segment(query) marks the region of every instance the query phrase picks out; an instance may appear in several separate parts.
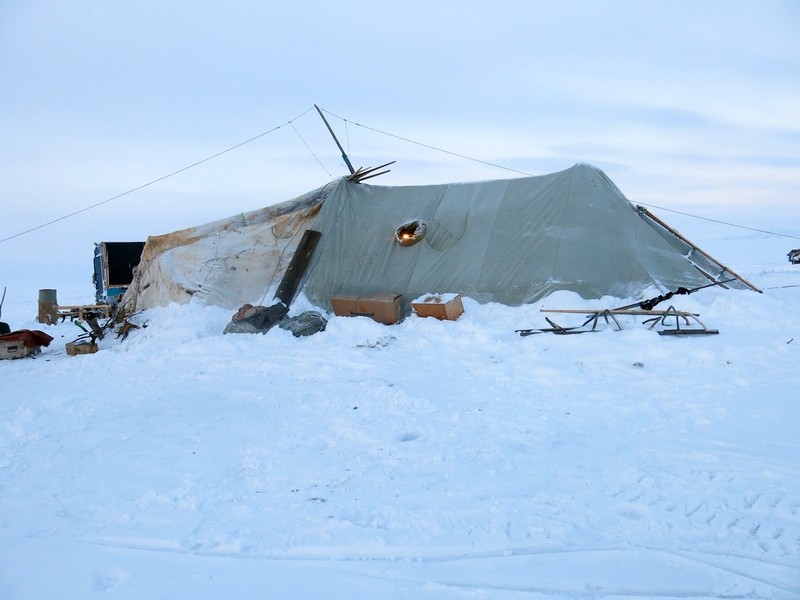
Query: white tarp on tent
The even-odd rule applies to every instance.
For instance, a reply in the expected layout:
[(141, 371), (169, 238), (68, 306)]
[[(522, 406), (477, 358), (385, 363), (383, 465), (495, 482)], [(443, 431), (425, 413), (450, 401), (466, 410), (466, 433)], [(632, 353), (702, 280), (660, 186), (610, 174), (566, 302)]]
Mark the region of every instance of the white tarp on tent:
[(245, 302), (260, 303), (270, 286), (279, 282), (305, 230), (313, 220), (329, 191), (333, 188), (332, 184), (308, 193), (296, 199), (221, 220), (163, 235), (149, 237), (143, 250), (141, 262), (135, 271), (134, 278), (122, 301), (126, 311), (131, 312), (169, 304), (193, 301), (230, 308), (238, 307)]

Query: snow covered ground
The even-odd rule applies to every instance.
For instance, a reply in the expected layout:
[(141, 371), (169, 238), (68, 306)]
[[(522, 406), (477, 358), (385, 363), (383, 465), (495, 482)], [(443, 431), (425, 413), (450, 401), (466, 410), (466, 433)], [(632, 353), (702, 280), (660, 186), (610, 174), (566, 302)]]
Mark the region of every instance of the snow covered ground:
[[(398, 598), (661, 598), (800, 598), (800, 267), (789, 265), (785, 253), (800, 242), (756, 234), (695, 240), (765, 291), (761, 294), (712, 288), (673, 301), (676, 307), (697, 312), (717, 336), (666, 337), (626, 320), (624, 330), (572, 336), (517, 336), (514, 329), (546, 326), (540, 308), (617, 306), (631, 300), (586, 301), (561, 292), (536, 305), (516, 308), (464, 301), (465, 313), (456, 323), (411, 317), (389, 328), (363, 318), (331, 318), (326, 332), (300, 340), (277, 328), (266, 335), (221, 335), (232, 311), (196, 306), (169, 306), (137, 317), (148, 325), (123, 340), (105, 339), (96, 355), (68, 357), (63, 346), (81, 332), (70, 322), (51, 327), (35, 323), (37, 290), (10, 286), (2, 316), (15, 329), (42, 329), (56, 339), (38, 358), (0, 362), (0, 599)], [(61, 303), (91, 302), (92, 289), (58, 289)]]

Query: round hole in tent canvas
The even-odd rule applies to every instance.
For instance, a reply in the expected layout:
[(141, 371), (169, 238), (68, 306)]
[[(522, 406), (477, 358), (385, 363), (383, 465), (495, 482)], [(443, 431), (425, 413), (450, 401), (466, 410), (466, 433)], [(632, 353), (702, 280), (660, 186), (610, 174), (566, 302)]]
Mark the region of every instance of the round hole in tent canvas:
[(415, 219), (398, 226), (395, 231), (395, 238), (397, 242), (403, 246), (410, 246), (423, 239), (427, 230), (427, 225), (423, 220)]

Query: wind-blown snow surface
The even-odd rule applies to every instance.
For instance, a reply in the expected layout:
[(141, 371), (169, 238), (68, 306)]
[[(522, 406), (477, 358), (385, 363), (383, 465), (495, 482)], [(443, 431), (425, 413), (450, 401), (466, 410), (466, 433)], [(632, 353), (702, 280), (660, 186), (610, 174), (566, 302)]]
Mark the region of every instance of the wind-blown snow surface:
[[(572, 336), (517, 336), (515, 328), (546, 326), (540, 308), (624, 305), (618, 298), (590, 302), (560, 293), (537, 305), (515, 308), (464, 301), (465, 313), (456, 323), (411, 317), (390, 328), (363, 318), (331, 318), (326, 332), (300, 340), (278, 328), (265, 335), (221, 335), (231, 311), (195, 306), (169, 306), (137, 317), (149, 325), (124, 341), (105, 339), (96, 355), (67, 357), (63, 346), (80, 332), (69, 322), (49, 328), (35, 323), (36, 296), (14, 300), (11, 287), (2, 318), (16, 328), (44, 329), (56, 339), (38, 358), (0, 362), (0, 598), (403, 598), (800, 598), (800, 269), (786, 262), (787, 241), (752, 238), (721, 246), (720, 259), (741, 247), (731, 264), (766, 293), (712, 289), (673, 299), (676, 307), (697, 312), (719, 336), (665, 337), (627, 320), (624, 330)], [(763, 261), (749, 256), (766, 243), (770, 251)]]

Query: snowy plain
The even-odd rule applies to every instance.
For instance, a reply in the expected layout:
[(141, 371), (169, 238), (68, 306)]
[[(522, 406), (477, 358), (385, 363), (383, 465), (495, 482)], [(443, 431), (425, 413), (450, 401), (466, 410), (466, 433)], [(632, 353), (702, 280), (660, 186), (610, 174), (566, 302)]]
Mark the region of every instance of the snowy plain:
[[(63, 346), (81, 333), (70, 321), (52, 327), (35, 323), (37, 289), (10, 286), (1, 317), (15, 329), (41, 329), (56, 338), (38, 357), (0, 362), (0, 599), (396, 598), (601, 599), (800, 598), (800, 266), (789, 265), (785, 254), (798, 240), (729, 231), (696, 242), (763, 290), (762, 294), (711, 288), (666, 303), (695, 312), (720, 335), (667, 337), (627, 319), (623, 330), (571, 336), (518, 336), (515, 329), (547, 326), (540, 308), (615, 307), (640, 298), (587, 300), (559, 292), (534, 305), (513, 308), (464, 300), (465, 314), (452, 323), (410, 316), (399, 325), (383, 326), (368, 319), (331, 317), (326, 332), (300, 339), (277, 327), (266, 335), (221, 334), (233, 312), (214, 307), (172, 305), (136, 316), (142, 327), (123, 340), (106, 338), (95, 355), (68, 357)], [(90, 285), (59, 288), (64, 305), (93, 301)]]

